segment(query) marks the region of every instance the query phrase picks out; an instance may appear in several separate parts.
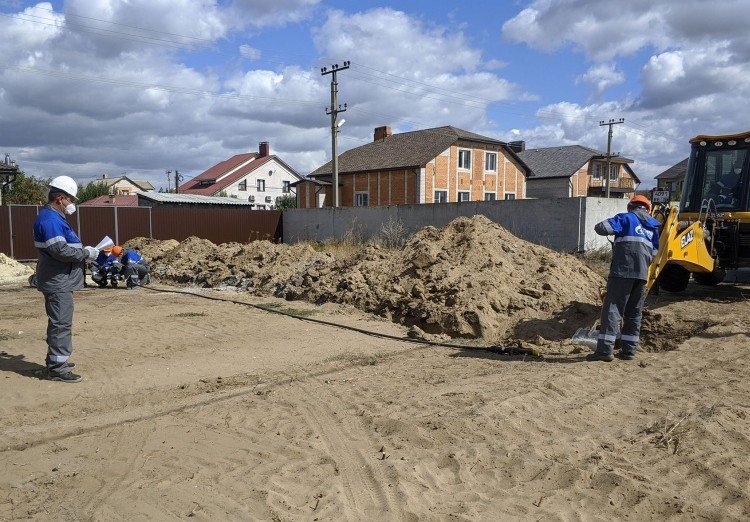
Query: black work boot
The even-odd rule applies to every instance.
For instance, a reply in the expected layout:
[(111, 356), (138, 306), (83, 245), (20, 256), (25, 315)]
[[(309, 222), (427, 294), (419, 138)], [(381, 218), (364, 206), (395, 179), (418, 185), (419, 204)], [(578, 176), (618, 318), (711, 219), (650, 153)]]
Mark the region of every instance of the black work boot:
[(68, 372), (63, 374), (53, 373), (48, 373), (48, 380), (55, 381), (70, 383), (77, 383), (81, 381), (82, 377), (78, 375), (71, 372)]
[(599, 352), (595, 352), (586, 356), (586, 361), (595, 361), (610, 362), (614, 360), (613, 355)]
[(618, 359), (625, 360), (632, 360), (635, 358), (635, 354), (628, 353), (620, 351), (615, 355)]

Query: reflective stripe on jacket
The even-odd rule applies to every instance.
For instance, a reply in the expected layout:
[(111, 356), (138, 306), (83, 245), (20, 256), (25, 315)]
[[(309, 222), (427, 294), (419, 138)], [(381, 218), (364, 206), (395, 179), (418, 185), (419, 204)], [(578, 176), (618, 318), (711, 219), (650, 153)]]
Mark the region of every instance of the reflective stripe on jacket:
[(43, 207), (37, 216), (33, 226), (34, 240), (39, 253), (36, 271), (37, 279), (37, 288), (45, 293), (69, 292), (83, 287), (85, 261), (88, 257), (86, 251), (82, 247), (81, 241), (68, 224), (63, 214), (47, 205)]
[(610, 275), (615, 277), (632, 278), (646, 280), (648, 276), (648, 269), (657, 252), (659, 244), (659, 222), (642, 209), (636, 209), (635, 211), (622, 213), (601, 222), (595, 226), (595, 231), (601, 235), (614, 235), (613, 257), (610, 270)]

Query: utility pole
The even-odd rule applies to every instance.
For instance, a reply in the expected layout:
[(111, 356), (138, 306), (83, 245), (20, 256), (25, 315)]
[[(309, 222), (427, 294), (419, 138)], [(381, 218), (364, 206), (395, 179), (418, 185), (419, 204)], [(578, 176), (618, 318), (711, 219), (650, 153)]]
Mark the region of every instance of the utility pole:
[(0, 206), (3, 202), (3, 194), (8, 186), (14, 181), (18, 173), (18, 167), (15, 161), (11, 159), (9, 154), (5, 153), (4, 161), (0, 162)]
[(612, 156), (611, 151), (611, 145), (613, 133), (613, 124), (621, 124), (625, 122), (624, 118), (619, 118), (619, 120), (610, 119), (608, 122), (600, 121), (600, 126), (605, 126), (606, 124), (609, 128), (608, 133), (607, 158), (606, 168), (605, 183), (605, 197), (610, 199), (610, 181), (611, 159)]
[(171, 175), (172, 171), (170, 170), (166, 170), (166, 176), (168, 183), (168, 188), (167, 193), (170, 193), (171, 191)]
[(321, 75), (332, 74), (331, 85), (331, 107), (326, 109), (326, 114), (331, 115), (332, 153), (333, 183), (333, 208), (338, 207), (340, 203), (338, 177), (337, 135), (339, 131), (339, 126), (344, 122), (339, 123), (337, 120), (338, 113), (346, 111), (347, 105), (338, 105), (337, 100), (338, 89), (337, 72), (349, 68), (350, 62), (345, 60), (342, 67), (335, 63), (329, 70), (326, 66), (321, 69)]
[(174, 183), (175, 185), (175, 194), (179, 193), (179, 182), (183, 180), (183, 176), (179, 173), (179, 171), (175, 169)]

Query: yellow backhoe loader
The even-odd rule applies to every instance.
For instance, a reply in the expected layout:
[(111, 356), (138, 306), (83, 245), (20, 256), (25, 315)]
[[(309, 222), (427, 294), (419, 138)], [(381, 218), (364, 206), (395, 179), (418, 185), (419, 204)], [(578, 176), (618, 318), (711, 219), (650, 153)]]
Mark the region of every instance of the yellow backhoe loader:
[(677, 293), (687, 287), (691, 273), (698, 284), (717, 285), (724, 279), (726, 270), (750, 266), (750, 131), (728, 135), (701, 135), (690, 140), (691, 152), (679, 209), (655, 205), (654, 214), (664, 223), (659, 252), (651, 267), (649, 285), (657, 281), (662, 289)]

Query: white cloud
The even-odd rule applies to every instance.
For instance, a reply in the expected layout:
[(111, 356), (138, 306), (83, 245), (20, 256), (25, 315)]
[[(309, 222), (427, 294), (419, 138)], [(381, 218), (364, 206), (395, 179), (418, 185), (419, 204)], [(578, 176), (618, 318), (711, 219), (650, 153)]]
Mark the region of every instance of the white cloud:
[(242, 44), (239, 49), (240, 55), (245, 58), (252, 61), (260, 59), (262, 55), (261, 50), (257, 49), (246, 44)]
[[(606, 147), (606, 132), (598, 127), (598, 120), (624, 116), (627, 124), (616, 126), (616, 141), (623, 154), (637, 160), (635, 169), (648, 184), (662, 170), (685, 158), (689, 152), (688, 139), (697, 134), (732, 132), (747, 128), (750, 117), (746, 101), (750, 95), (750, 36), (743, 21), (750, 12), (749, 0), (731, 0), (710, 5), (696, 0), (629, 1), (605, 0), (536, 0), (503, 25), (503, 33), (506, 38), (545, 51), (557, 50), (566, 46), (581, 50), (594, 65), (577, 80), (591, 82), (600, 92), (623, 79), (617, 71), (616, 59), (645, 51), (650, 54), (640, 70), (640, 93), (623, 100), (585, 105), (562, 103), (551, 105), (538, 110), (547, 123), (519, 132), (534, 146), (576, 142), (600, 148)], [(562, 111), (564, 116), (549, 116)]]
[(592, 66), (587, 72), (580, 76), (577, 81), (581, 81), (589, 83), (595, 86), (598, 93), (603, 93), (607, 88), (621, 84), (625, 81), (625, 75), (616, 69), (616, 65), (613, 63), (605, 64), (603, 63)]
[[(329, 102), (329, 77), (292, 65), (267, 70), (247, 61), (259, 61), (262, 52), (248, 44), (237, 44), (233, 71), (191, 68), (171, 46), (153, 45), (143, 39), (156, 36), (183, 47), (212, 47), (216, 41), (232, 36), (239, 26), (256, 29), (306, 17), (318, 0), (293, 0), (221, 3), (208, 0), (129, 0), (69, 0), (65, 14), (51, 11), (50, 3), (37, 6), (40, 16), (57, 18), (59, 27), (18, 21), (23, 38), (2, 42), (9, 67), (0, 72), (0, 126), (14, 129), (0, 141), (30, 173), (45, 176), (66, 172), (82, 180), (107, 173), (131, 172), (163, 186), (165, 169), (178, 169), (189, 177), (236, 153), (256, 149), (258, 141), (270, 141), (272, 149), (304, 174), (322, 164), (329, 154), (329, 120), (324, 111)], [(490, 127), (485, 115), (489, 102), (527, 96), (515, 85), (487, 70), (482, 54), (461, 35), (390, 9), (378, 9), (350, 15), (329, 10), (312, 36), (320, 54), (351, 59), (354, 66), (340, 75), (340, 100), (351, 104), (340, 140), (341, 151), (370, 141), (374, 126), (391, 123), (396, 129), (451, 124), (477, 130)], [(131, 35), (124, 39), (87, 26), (125, 32)]]
[[(479, 131), (489, 127), (485, 110), (491, 102), (529, 97), (520, 87), (491, 72), (482, 69), (483, 59), (480, 51), (472, 46), (461, 32), (448, 32), (446, 28), (432, 25), (399, 11), (388, 8), (379, 8), (351, 15), (338, 11), (330, 11), (325, 23), (313, 33), (315, 42), (323, 55), (352, 61), (352, 69), (340, 73), (340, 101), (355, 101), (347, 126), (356, 138), (369, 141), (375, 126), (389, 124), (398, 129), (420, 128), (450, 124)], [(493, 62), (493, 69), (501, 64)]]

